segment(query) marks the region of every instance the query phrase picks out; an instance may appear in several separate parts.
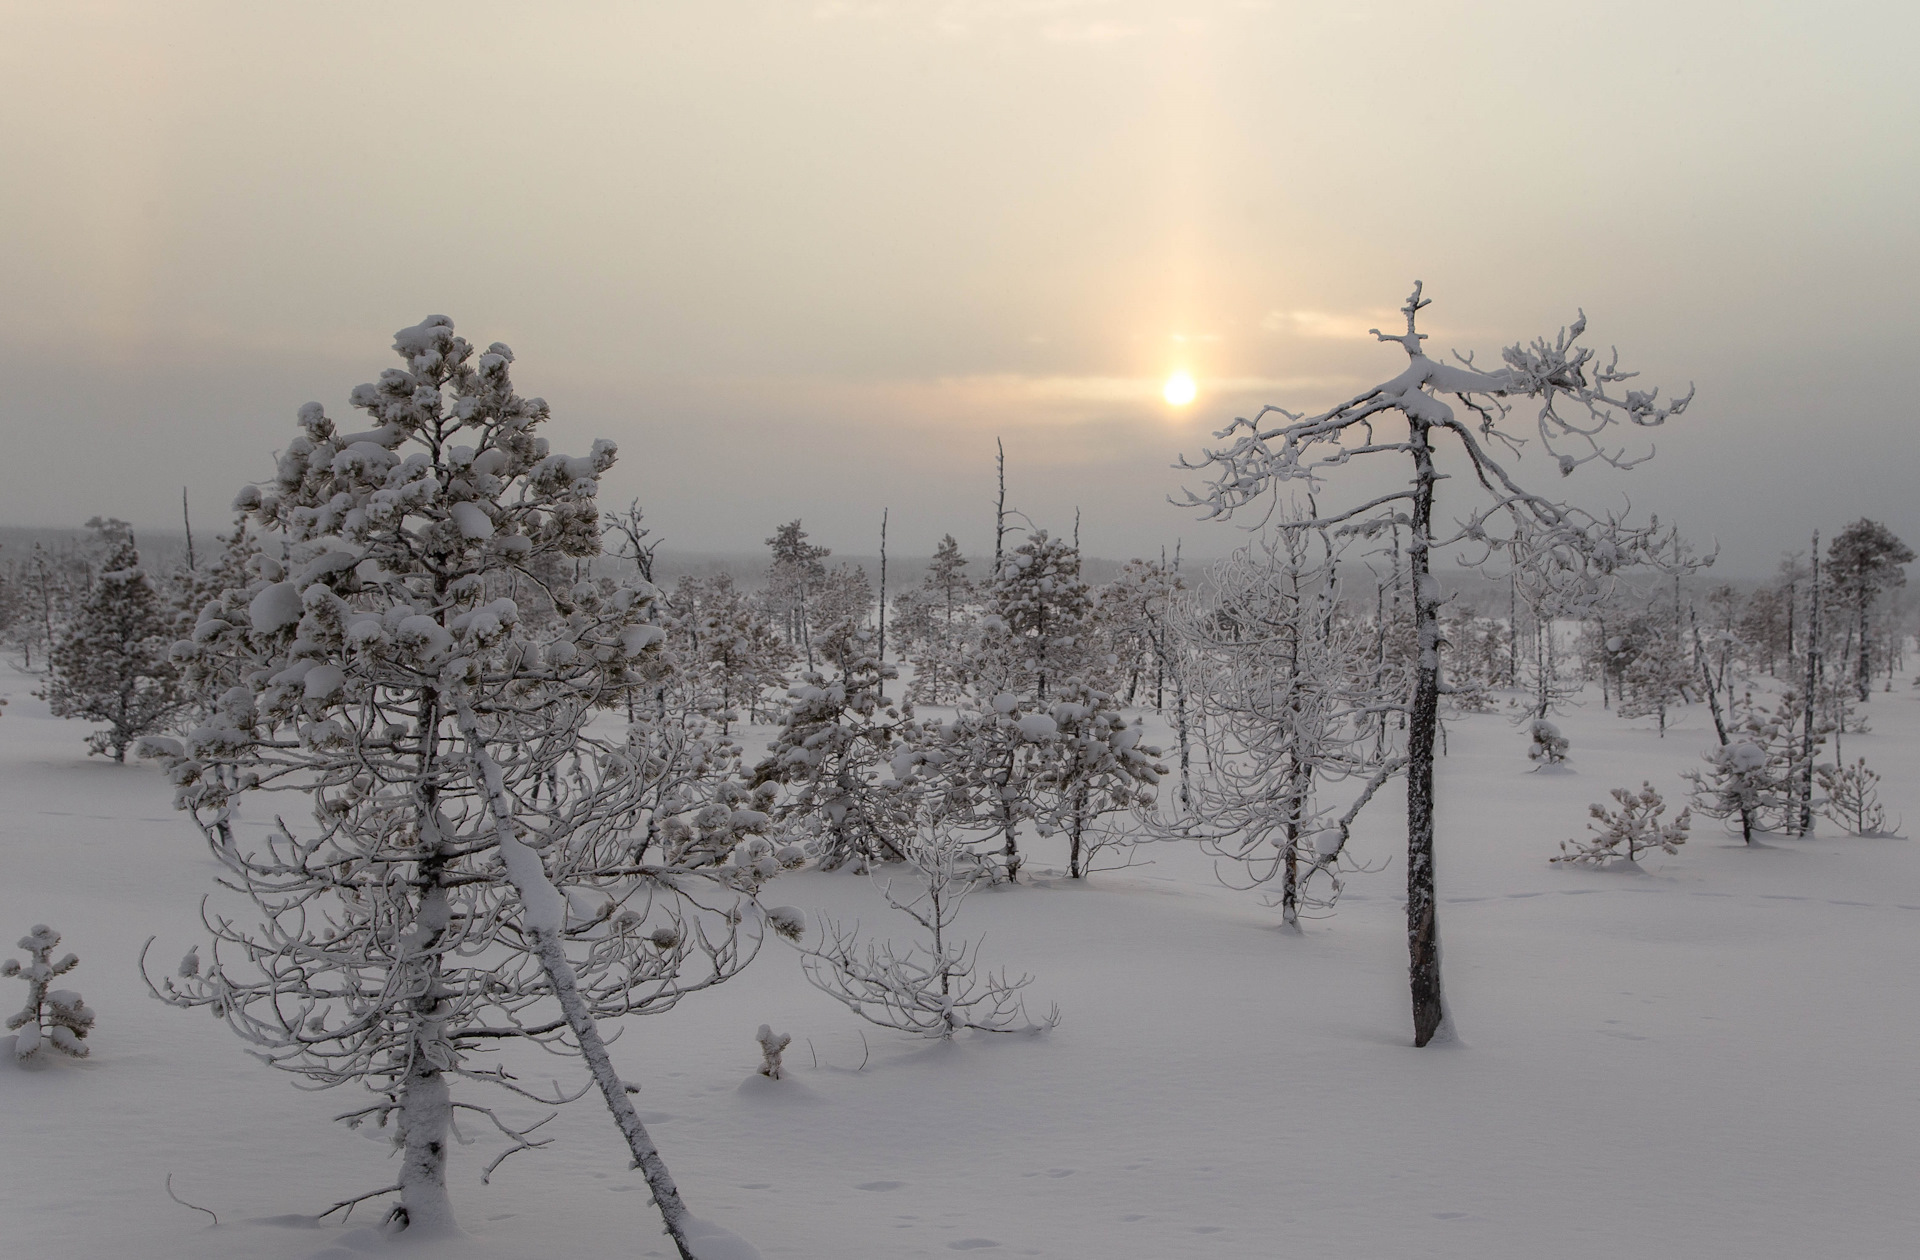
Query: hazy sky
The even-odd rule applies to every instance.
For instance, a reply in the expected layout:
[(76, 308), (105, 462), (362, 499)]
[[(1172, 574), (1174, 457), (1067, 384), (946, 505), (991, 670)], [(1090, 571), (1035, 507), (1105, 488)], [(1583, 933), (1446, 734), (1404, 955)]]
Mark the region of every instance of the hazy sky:
[[(444, 312), (474, 341), (512, 344), (520, 386), (554, 404), (556, 448), (619, 441), (608, 504), (638, 496), (672, 548), (749, 549), (794, 515), (836, 550), (871, 553), (881, 507), (891, 507), (895, 547), (924, 553), (948, 529), (972, 549), (990, 544), (993, 438), (1006, 439), (1012, 503), (1062, 531), (1080, 506), (1087, 550), (1120, 557), (1180, 538), (1204, 554), (1237, 540), (1166, 504), (1176, 456), (1262, 401), (1315, 411), (1405, 362), (1366, 336), (1424, 278), (1434, 345), (1482, 351), (1557, 328), (1584, 307), (1596, 337), (1655, 382), (1700, 390), (1651, 463), (1627, 476), (1529, 474), (1577, 498), (1653, 511), (1721, 544), (1727, 569), (1758, 574), (1809, 532), (1871, 514), (1919, 545), (1915, 321), (1920, 290), (1920, 5), (1888, 3), (1207, 3), (45, 4), (0, 3), (0, 523), (70, 525), (101, 511), (168, 527), (184, 484), (210, 526), (240, 483), (264, 476), (307, 399), (344, 418), (347, 391), (391, 364), (392, 330)], [(1168, 407), (1159, 386), (1177, 368), (1200, 385), (1192, 406)]]

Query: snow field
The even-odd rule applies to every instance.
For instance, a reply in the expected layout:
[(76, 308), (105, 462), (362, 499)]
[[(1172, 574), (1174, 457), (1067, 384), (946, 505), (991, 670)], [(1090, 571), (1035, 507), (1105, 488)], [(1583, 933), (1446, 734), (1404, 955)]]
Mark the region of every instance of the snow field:
[[(1651, 779), (1678, 811), (1681, 770), (1711, 738), (1704, 711), (1687, 710), (1665, 739), (1590, 702), (1555, 719), (1573, 743), (1569, 771), (1530, 773), (1525, 733), (1495, 714), (1452, 721), (1439, 773), (1438, 873), (1449, 1000), (1460, 1043), (1410, 1048), (1397, 794), (1362, 815), (1350, 852), (1385, 869), (1352, 877), (1337, 914), (1289, 935), (1255, 894), (1222, 889), (1195, 848), (1157, 844), (1131, 869), (1067, 882), (1063, 853), (1039, 841), (1026, 886), (976, 892), (960, 917), (987, 967), (1034, 972), (1029, 1007), (1061, 1006), (1055, 1031), (927, 1045), (866, 1027), (801, 980), (797, 955), (776, 940), (744, 975), (661, 1016), (630, 1020), (611, 1049), (693, 1211), (751, 1240), (764, 1257), (877, 1259), (962, 1252), (1124, 1260), (1184, 1257), (1887, 1257), (1912, 1255), (1920, 1113), (1909, 1065), (1920, 1030), (1920, 859), (1910, 842), (1821, 835), (1747, 850), (1702, 819), (1679, 856), (1650, 855), (1638, 873), (1548, 865), (1609, 789)], [(81, 725), (50, 719), (25, 676), (5, 673), (0, 731), (0, 939), (47, 921), (83, 961), (67, 980), (100, 1013), (89, 1060), (21, 1071), (1, 1054), (0, 1256), (343, 1259), (383, 1250), (378, 1204), (317, 1228), (311, 1214), (391, 1177), (385, 1137), (329, 1123), (359, 1095), (305, 1091), (249, 1058), (221, 1022), (165, 1008), (145, 995), (134, 962), (148, 935), (161, 971), (201, 936), (195, 914), (216, 870), (153, 768), (86, 758)], [(404, 1248), (410, 1255), (558, 1258), (673, 1254), (603, 1107), (589, 1095), (552, 1122), (553, 1147), (513, 1157), (482, 1187), (477, 1177), (500, 1143), (469, 1124), (449, 1178), (466, 1240)], [(1881, 772), (1889, 813), (1919, 823), (1920, 701), (1905, 691), (1873, 697), (1873, 733), (1844, 739)], [(765, 900), (906, 933), (869, 881), (845, 873), (781, 875)], [(523, 1055), (509, 1061), (529, 1082), (584, 1083), (578, 1061)], [(781, 1083), (757, 1077), (759, 1024), (793, 1035)], [(219, 1227), (166, 1198), (168, 1173), (178, 1195), (220, 1213)], [(455, 1095), (497, 1105), (500, 1095), (466, 1084)]]

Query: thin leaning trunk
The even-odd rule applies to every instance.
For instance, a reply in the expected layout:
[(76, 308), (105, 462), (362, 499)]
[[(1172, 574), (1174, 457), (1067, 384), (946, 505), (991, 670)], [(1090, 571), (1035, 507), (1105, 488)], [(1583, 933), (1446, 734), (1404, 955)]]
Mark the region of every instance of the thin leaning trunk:
[(506, 873), (522, 904), (528, 938), (609, 1110), (647, 1184), (682, 1260), (697, 1260), (685, 1237), (690, 1215), (667, 1168), (611, 1062), (606, 1045), (579, 989), (575, 972), (565, 954), (562, 938), (566, 909), (563, 897), (547, 877), (539, 855), (518, 839), (499, 768), (487, 752), (471, 710), (463, 705), (458, 711), (459, 724), (483, 780)]

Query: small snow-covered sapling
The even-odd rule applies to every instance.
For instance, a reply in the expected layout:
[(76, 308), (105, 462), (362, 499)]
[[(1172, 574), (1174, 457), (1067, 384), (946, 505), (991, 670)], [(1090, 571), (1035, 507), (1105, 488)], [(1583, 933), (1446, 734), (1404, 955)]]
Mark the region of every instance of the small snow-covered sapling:
[(71, 1057), (87, 1057), (90, 1049), (82, 1043), (95, 1023), (95, 1013), (86, 1006), (80, 994), (70, 990), (49, 990), (50, 980), (71, 971), (79, 961), (71, 952), (56, 962), (51, 957), (62, 936), (43, 923), (19, 940), (18, 947), (30, 955), (31, 961), (24, 966), (13, 958), (0, 965), (0, 975), (22, 977), (29, 985), (29, 998), (23, 1009), (6, 1021), (6, 1029), (17, 1030), (15, 1056), (22, 1061), (33, 1057), (48, 1045)]
[(1615, 812), (1598, 803), (1589, 807), (1594, 822), (1589, 824), (1590, 838), (1561, 841), (1562, 854), (1549, 860), (1555, 862), (1601, 864), (1618, 855), (1633, 863), (1639, 850), (1657, 848), (1674, 855), (1685, 841), (1691, 820), (1691, 809), (1684, 809), (1668, 824), (1660, 819), (1666, 808), (1664, 800), (1646, 781), (1638, 794), (1622, 787), (1611, 790), (1621, 809)]
[(767, 1023), (758, 1027), (755, 1037), (763, 1052), (763, 1065), (760, 1070), (760, 1074), (774, 1080), (782, 1080), (782, 1057), (784, 1050), (791, 1042), (791, 1034), (775, 1034)]
[(1558, 765), (1564, 763), (1571, 744), (1554, 722), (1542, 718), (1536, 718), (1530, 725), (1531, 743), (1528, 752), (1529, 759), (1540, 765)]
[(1864, 757), (1852, 763), (1827, 764), (1816, 767), (1816, 778), (1826, 798), (1823, 813), (1851, 835), (1877, 837), (1889, 836), (1884, 807), (1879, 802), (1876, 788), (1881, 775), (1867, 767)]

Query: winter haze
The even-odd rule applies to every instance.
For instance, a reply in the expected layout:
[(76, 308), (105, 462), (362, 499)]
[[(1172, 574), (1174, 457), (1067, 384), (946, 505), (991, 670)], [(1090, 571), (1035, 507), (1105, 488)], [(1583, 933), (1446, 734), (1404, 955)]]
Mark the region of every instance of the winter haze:
[[(1231, 533), (1167, 505), (1174, 457), (1261, 402), (1314, 411), (1394, 369), (1398, 352), (1367, 337), (1423, 278), (1434, 345), (1490, 354), (1588, 313), (1595, 338), (1663, 387), (1700, 389), (1687, 421), (1661, 431), (1659, 459), (1627, 475), (1581, 477), (1588, 502), (1631, 503), (1722, 544), (1722, 572), (1758, 575), (1803, 538), (1818, 502), (1918, 535), (1903, 373), (1917, 268), (1915, 10), (1881, 4), (1133, 4), (1013, 3), (703, 5), (7, 5), (0, 51), (0, 351), (4, 524), (72, 527), (96, 512), (174, 528), (181, 485), (211, 525), (240, 483), (265, 476), (305, 400), (344, 414), (347, 390), (388, 366), (391, 331), (442, 311), (475, 341), (512, 344), (522, 386), (554, 403), (556, 448), (619, 441), (608, 502), (640, 498), (670, 548), (744, 552), (795, 515), (838, 552), (870, 554), (881, 507), (891, 507), (895, 550), (924, 556), (948, 528), (976, 551), (990, 536), (993, 438), (1006, 439), (1011, 501), (1061, 532), (1079, 507), (1090, 553), (1125, 557), (1174, 541), (1217, 555)], [(1171, 408), (1159, 386), (1175, 370), (1192, 374), (1198, 399)]]

